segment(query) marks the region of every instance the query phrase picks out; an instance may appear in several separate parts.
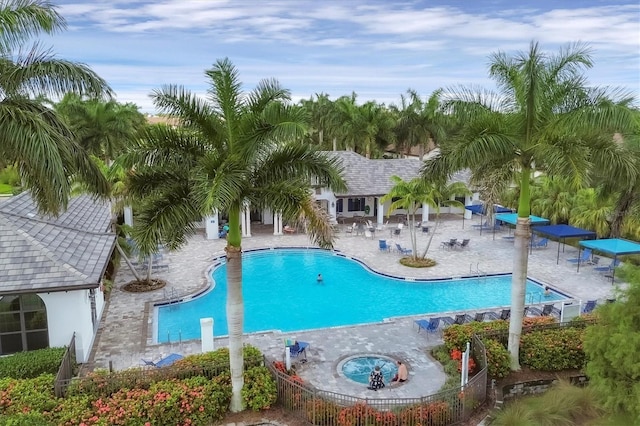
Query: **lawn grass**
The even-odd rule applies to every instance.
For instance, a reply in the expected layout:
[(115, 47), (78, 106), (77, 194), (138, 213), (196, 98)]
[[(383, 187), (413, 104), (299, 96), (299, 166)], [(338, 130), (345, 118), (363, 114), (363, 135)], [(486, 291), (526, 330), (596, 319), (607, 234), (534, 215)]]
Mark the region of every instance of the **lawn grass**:
[(0, 194), (12, 194), (13, 192), (13, 188), (11, 185), (0, 183)]

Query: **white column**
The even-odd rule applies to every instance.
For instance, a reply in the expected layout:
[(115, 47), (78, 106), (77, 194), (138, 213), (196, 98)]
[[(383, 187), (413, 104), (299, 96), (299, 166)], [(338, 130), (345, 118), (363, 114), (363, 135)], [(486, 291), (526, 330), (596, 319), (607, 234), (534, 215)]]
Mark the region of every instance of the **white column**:
[(213, 318), (200, 318), (201, 332), (201, 343), (202, 353), (209, 352), (214, 350), (214, 340), (213, 338), (214, 322)]
[(273, 214), (273, 220), (274, 230), (273, 235), (277, 236), (279, 235), (283, 235), (282, 222), (282, 214), (281, 212), (277, 212)]
[[(472, 211), (468, 210), (467, 209), (463, 207), (464, 210), (463, 211), (464, 219), (472, 219)], [(472, 196), (466, 196), (465, 199), (465, 206), (467, 205), (471, 205), (472, 203)]]
[(245, 237), (251, 237), (250, 220), (250, 212), (249, 203), (244, 203), (243, 206), (241, 213), (242, 232), (242, 236)]
[(219, 239), (219, 230), (218, 215), (217, 210), (214, 210), (210, 216), (205, 217), (205, 231), (206, 239), (210, 240), (213, 239)]
[(133, 226), (133, 218), (132, 207), (128, 205), (124, 207), (124, 223), (129, 226)]
[(429, 219), (429, 205), (425, 203), (423, 203), (422, 206), (422, 220), (423, 222), (427, 222)]
[(377, 201), (378, 204), (377, 209), (377, 224), (379, 225), (383, 225), (384, 223), (384, 205), (380, 202), (380, 198), (378, 198)]
[(327, 200), (329, 206), (329, 210), (330, 218), (331, 223), (337, 223), (336, 201), (334, 197), (333, 199)]

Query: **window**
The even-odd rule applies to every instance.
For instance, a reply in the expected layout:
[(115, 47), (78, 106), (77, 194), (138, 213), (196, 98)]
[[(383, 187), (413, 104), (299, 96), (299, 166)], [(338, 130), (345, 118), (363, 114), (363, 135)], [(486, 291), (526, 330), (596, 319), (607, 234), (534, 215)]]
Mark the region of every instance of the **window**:
[(0, 355), (9, 354), (17, 352), (46, 348), (49, 346), (46, 307), (41, 298), (35, 294), (15, 296), (3, 296), (0, 300)]
[(356, 211), (357, 212), (364, 211), (365, 207), (365, 198), (349, 198), (348, 201), (348, 207), (347, 211), (352, 212)]
[(466, 197), (464, 196), (457, 196), (456, 195), (455, 200), (459, 202), (463, 205), (465, 205), (466, 201)]
[(336, 209), (337, 213), (342, 213), (343, 211), (343, 199), (338, 199), (336, 202)]

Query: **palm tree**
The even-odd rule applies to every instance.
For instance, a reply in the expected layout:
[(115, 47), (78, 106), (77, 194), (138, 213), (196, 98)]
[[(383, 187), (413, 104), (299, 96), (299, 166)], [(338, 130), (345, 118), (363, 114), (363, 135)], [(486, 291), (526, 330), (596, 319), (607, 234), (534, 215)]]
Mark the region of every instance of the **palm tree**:
[(440, 143), (445, 137), (450, 120), (446, 115), (442, 113), (440, 101), (442, 90), (435, 90), (424, 102), (415, 90), (407, 89), (407, 97), (401, 95), (401, 101), (402, 108), (398, 111), (399, 115), (396, 131), (405, 135), (406, 147), (409, 151), (412, 146), (418, 146), (420, 149), (420, 158), (423, 157), (425, 150), (429, 151)]
[(231, 404), (231, 411), (242, 411), (243, 363), (242, 351), (243, 343), (242, 260), (241, 251), (240, 212), (249, 204), (255, 208), (281, 212), (285, 219), (304, 220), (311, 240), (323, 248), (331, 248), (334, 237), (326, 212), (320, 210), (312, 198), (311, 183), (314, 176), (336, 191), (345, 189), (336, 160), (329, 159), (325, 154), (299, 142), (304, 133), (306, 118), (301, 109), (288, 104), (289, 93), (274, 80), (262, 80), (252, 92), (242, 92), (237, 70), (228, 59), (219, 60), (205, 73), (210, 81), (206, 100), (199, 98), (183, 87), (169, 85), (153, 92), (152, 97), (155, 105), (160, 111), (180, 119), (181, 126), (174, 128), (166, 126), (152, 126), (147, 129), (135, 146), (118, 160), (130, 169), (128, 180), (130, 195), (141, 198), (133, 233), (142, 253), (151, 252), (158, 241), (166, 244), (170, 250), (185, 245), (188, 236), (194, 233), (196, 222), (218, 211), (228, 213), (230, 229), (227, 238), (227, 315), (229, 327), (229, 343), (233, 396)]
[(532, 201), (531, 205), (533, 214), (549, 219), (551, 223), (558, 224), (558, 223), (569, 224), (571, 210), (574, 204), (575, 189), (571, 187), (568, 178), (557, 177), (540, 176), (535, 182), (531, 189), (531, 193)]
[(425, 177), (447, 175), (454, 171), (469, 168), (474, 176), (497, 171), (505, 176), (513, 175), (504, 170), (517, 171), (519, 178), (519, 191), (518, 218), (515, 234), (510, 323), (508, 348), (511, 356), (511, 368), (516, 370), (520, 368), (518, 359), (528, 261), (528, 248), (530, 236), (530, 179), (535, 170), (543, 170), (548, 176), (567, 176), (576, 187), (587, 179), (594, 166), (605, 165), (615, 179), (627, 179), (635, 165), (622, 154), (622, 149), (613, 142), (613, 133), (627, 134), (633, 125), (633, 115), (629, 107), (632, 98), (618, 92), (587, 86), (581, 70), (592, 66), (589, 49), (579, 43), (568, 46), (555, 55), (545, 55), (533, 41), (528, 52), (521, 52), (512, 57), (500, 52), (491, 56), (489, 74), (497, 83), (500, 93), (493, 93), (469, 88), (451, 89), (451, 98), (447, 103), (451, 113), (464, 125), (456, 138), (441, 146), (441, 154), (436, 158), (427, 162), (423, 171)]
[[(388, 194), (380, 198), (380, 202), (384, 203), (389, 200), (393, 200), (389, 208), (388, 216), (397, 209), (402, 209), (407, 211), (408, 223), (408, 228), (412, 249), (412, 259), (415, 263), (420, 259), (425, 259), (435, 233), (439, 222), (440, 206), (448, 206), (465, 207), (459, 201), (450, 199), (457, 195), (468, 195), (471, 193), (464, 183), (460, 182), (455, 182), (448, 184), (442, 184), (440, 180), (429, 182), (419, 178), (415, 178), (408, 182), (399, 177), (394, 175), (391, 179), (394, 185)], [(428, 205), (436, 210), (436, 224), (425, 248), (421, 255), (418, 254), (415, 220), (416, 211), (424, 204)]]
[(69, 197), (71, 175), (84, 180), (94, 193), (103, 195), (108, 192), (108, 186), (99, 170), (77, 143), (73, 139), (72, 133), (56, 113), (42, 104), (39, 99), (62, 96), (69, 92), (99, 97), (112, 94), (107, 84), (85, 65), (55, 58), (35, 45), (29, 49), (26, 55), (16, 55), (13, 51), (25, 51), (24, 43), (30, 38), (43, 33), (52, 34), (64, 28), (66, 23), (49, 2), (34, 0), (16, 0), (0, 2), (0, 157), (4, 165), (16, 165), (24, 186), (31, 190), (31, 194), (41, 211), (55, 214), (66, 205)]
[(63, 115), (74, 132), (80, 145), (91, 154), (109, 162), (121, 153), (126, 144), (134, 139), (136, 132), (146, 124), (143, 114), (138, 111), (138, 107), (133, 104), (120, 104), (114, 100), (104, 101), (97, 99), (84, 100), (76, 94), (67, 94), (55, 107), (56, 111)]

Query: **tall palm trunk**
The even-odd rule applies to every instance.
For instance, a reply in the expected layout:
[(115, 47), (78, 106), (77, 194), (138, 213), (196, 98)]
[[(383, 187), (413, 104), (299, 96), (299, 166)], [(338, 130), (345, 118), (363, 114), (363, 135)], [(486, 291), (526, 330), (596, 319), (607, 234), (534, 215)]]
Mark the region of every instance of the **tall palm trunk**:
[(518, 213), (514, 242), (514, 255), (511, 290), (511, 310), (509, 330), (508, 348), (511, 358), (511, 370), (520, 370), (519, 357), (519, 349), (523, 318), (524, 314), (525, 294), (528, 265), (528, 250), (531, 233), (530, 222), (530, 194), (529, 181), (531, 170), (523, 167), (521, 179)]
[[(618, 238), (620, 237), (624, 220), (629, 213), (629, 211), (635, 201), (635, 194), (637, 189), (632, 189), (632, 190), (622, 194), (618, 199), (613, 214), (612, 213), (613, 219), (610, 226), (609, 238)], [(635, 186), (640, 188), (640, 184)]]
[(240, 226), (240, 206), (229, 209), (229, 231), (226, 250), (227, 262), (227, 304), (226, 302), (228, 330), (230, 365), (232, 388), (232, 397), (230, 407), (231, 412), (239, 412), (244, 409), (241, 392), (244, 384), (243, 377), (244, 366), (243, 353), (243, 326), (244, 312), (242, 292), (242, 260)]

